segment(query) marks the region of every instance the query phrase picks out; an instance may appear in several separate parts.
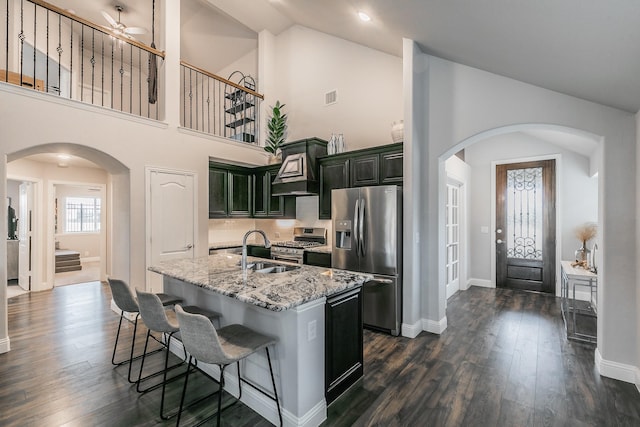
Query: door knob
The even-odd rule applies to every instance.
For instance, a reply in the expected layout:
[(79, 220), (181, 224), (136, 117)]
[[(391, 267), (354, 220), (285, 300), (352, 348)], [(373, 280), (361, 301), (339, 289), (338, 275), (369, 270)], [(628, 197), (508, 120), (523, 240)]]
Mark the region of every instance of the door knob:
[(193, 244), (190, 244), (186, 246), (185, 249), (188, 250), (192, 249), (193, 248)]
[(504, 242), (500, 239), (498, 239), (497, 238), (496, 243), (500, 244)]
[(496, 231), (496, 233), (501, 234), (502, 233), (502, 229), (500, 228), (499, 227)]

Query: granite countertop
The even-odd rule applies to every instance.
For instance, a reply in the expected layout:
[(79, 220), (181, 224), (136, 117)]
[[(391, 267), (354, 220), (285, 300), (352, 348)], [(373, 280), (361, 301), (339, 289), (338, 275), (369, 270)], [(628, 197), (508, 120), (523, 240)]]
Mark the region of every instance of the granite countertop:
[(323, 245), (325, 246), (317, 246), (309, 248), (305, 248), (305, 251), (308, 252), (324, 253), (328, 253), (331, 254), (332, 252), (332, 247), (328, 245)]
[[(275, 311), (281, 311), (293, 308), (308, 302), (358, 286), (373, 277), (368, 274), (342, 270), (301, 265), (299, 269), (281, 273), (258, 273), (249, 269), (245, 280), (239, 266), (241, 256), (232, 254), (217, 254), (199, 258), (165, 261), (149, 268), (149, 270), (170, 277), (237, 299), (243, 302)], [(265, 262), (262, 258), (248, 257), (248, 262)]]

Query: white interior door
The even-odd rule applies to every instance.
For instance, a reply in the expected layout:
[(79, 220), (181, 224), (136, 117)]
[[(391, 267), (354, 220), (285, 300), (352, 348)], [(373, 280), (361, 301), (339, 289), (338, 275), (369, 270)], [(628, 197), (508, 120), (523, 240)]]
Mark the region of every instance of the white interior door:
[[(195, 234), (195, 174), (188, 172), (180, 172), (152, 169), (148, 169), (148, 192), (147, 217), (149, 226), (147, 230), (149, 251), (148, 267), (166, 260), (185, 258), (193, 258), (194, 254)], [(162, 292), (162, 277), (156, 273), (149, 272), (147, 283), (152, 292)]]
[(33, 278), (32, 270), (33, 240), (33, 196), (33, 184), (29, 182), (23, 182), (19, 187), (19, 193), (20, 203), (18, 220), (19, 258), (19, 268), (18, 283), (21, 288), (30, 292)]
[(448, 298), (460, 289), (460, 193), (460, 186), (455, 184), (447, 184), (446, 219), (445, 232), (446, 230), (446, 294)]

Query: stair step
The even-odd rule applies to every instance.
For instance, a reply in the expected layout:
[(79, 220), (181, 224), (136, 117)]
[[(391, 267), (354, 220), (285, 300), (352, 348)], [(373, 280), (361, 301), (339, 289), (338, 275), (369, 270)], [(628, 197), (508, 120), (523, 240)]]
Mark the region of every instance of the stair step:
[(71, 266), (64, 266), (60, 267), (56, 266), (55, 271), (56, 273), (72, 271), (77, 271), (82, 270), (82, 266), (80, 265), (73, 265)]
[(55, 267), (77, 266), (81, 265), (81, 261), (79, 259), (75, 260), (72, 260), (56, 261), (55, 265), (57, 266)]

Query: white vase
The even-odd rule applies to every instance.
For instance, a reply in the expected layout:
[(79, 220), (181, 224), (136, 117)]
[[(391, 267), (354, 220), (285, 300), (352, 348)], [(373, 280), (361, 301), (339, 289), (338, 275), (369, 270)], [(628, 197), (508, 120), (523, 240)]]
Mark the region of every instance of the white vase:
[(404, 136), (404, 127), (403, 120), (398, 120), (400, 121), (395, 121), (392, 123), (391, 132), (392, 142), (397, 143), (403, 142)]

